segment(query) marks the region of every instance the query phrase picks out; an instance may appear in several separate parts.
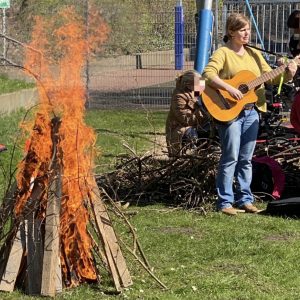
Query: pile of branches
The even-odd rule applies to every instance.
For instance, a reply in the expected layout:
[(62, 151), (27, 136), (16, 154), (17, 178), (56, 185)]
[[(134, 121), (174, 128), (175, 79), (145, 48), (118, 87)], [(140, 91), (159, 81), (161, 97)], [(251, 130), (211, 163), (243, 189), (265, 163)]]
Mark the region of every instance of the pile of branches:
[(283, 193), (282, 198), (299, 197), (300, 195), (299, 189), (300, 183), (300, 140), (292, 141), (284, 141), (284, 143), (279, 143), (268, 147), (273, 150), (268, 152), (269, 156), (279, 162), (283, 171), (285, 175), (285, 187)]
[[(180, 206), (187, 209), (196, 209), (204, 213), (214, 209), (216, 200), (215, 185), (215, 179), (221, 152), (217, 141), (208, 139), (202, 139), (198, 147), (193, 150), (189, 149), (180, 156), (171, 158), (161, 156), (150, 153), (139, 156), (131, 149), (127, 146), (129, 150), (130, 154), (117, 157), (116, 167), (112, 172), (100, 174), (96, 176), (97, 184), (105, 193), (107, 198), (114, 199), (115, 202), (137, 204), (164, 203), (168, 205)], [(258, 157), (261, 156), (267, 156), (279, 162), (285, 175), (285, 187), (282, 198), (293, 197), (299, 196), (298, 186), (300, 185), (300, 140), (286, 139), (277, 139), (279, 138), (257, 145), (254, 155)], [(257, 200), (265, 201), (274, 200), (273, 196), (264, 190), (252, 190)]]
[(169, 205), (181, 206), (185, 208), (194, 208), (205, 212), (213, 207), (216, 199), (215, 192), (215, 177), (218, 163), (220, 156), (220, 148), (218, 144), (208, 139), (203, 139), (197, 148), (193, 150), (189, 149), (185, 153), (178, 157), (168, 158), (151, 154), (146, 154), (140, 157), (131, 149), (130, 154), (118, 158), (117, 166), (114, 171), (96, 176), (98, 186), (107, 193), (107, 195), (116, 201), (134, 203), (134, 204), (165, 203)]

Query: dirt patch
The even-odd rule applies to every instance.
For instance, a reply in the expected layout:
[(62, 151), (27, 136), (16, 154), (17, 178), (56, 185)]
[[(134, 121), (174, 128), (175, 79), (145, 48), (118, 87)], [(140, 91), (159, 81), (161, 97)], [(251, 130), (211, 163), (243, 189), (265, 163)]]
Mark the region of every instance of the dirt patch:
[(292, 240), (299, 239), (299, 234), (291, 234), (285, 233), (287, 234), (270, 235), (265, 237), (265, 240), (270, 241), (288, 241)]
[(161, 159), (168, 159), (167, 150), (166, 139), (165, 135), (161, 134), (163, 135), (156, 135), (153, 141), (153, 145), (152, 152), (154, 156), (156, 156)]

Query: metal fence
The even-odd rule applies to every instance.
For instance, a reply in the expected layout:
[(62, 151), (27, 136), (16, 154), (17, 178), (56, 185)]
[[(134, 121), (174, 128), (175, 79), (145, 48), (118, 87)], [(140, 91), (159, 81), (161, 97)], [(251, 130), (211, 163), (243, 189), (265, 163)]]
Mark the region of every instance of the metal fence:
[[(176, 75), (181, 71), (175, 70), (174, 44), (167, 50), (162, 50), (158, 48), (154, 51), (132, 55), (121, 56), (113, 58), (101, 58), (99, 63), (101, 68), (91, 64), (90, 81), (89, 87), (90, 89), (90, 107), (121, 107), (140, 108), (142, 104), (152, 108), (168, 108), (171, 94), (174, 87)], [(216, 0), (213, 6), (213, 10), (215, 18), (213, 45), (213, 50), (220, 46), (224, 32), (225, 21), (228, 15), (232, 12), (240, 12), (249, 16), (252, 21), (252, 28), (251, 43), (257, 45), (263, 46), (267, 50), (283, 54), (288, 52), (288, 44), (291, 33), (286, 24), (288, 17), (292, 11), (300, 7), (299, 1), (261, 1), (250, 1), (250, 8), (246, 5), (245, 1), (223, 1), (223, 6), (216, 6)], [(185, 37), (184, 41), (185, 49), (183, 70), (189, 69), (193, 69), (195, 52), (196, 30), (194, 15), (196, 11), (188, 11), (183, 0), (183, 7), (184, 11), (189, 17), (185, 19)], [(174, 10), (163, 12), (150, 22), (162, 24), (169, 21), (174, 31)], [(189, 9), (195, 9), (195, 7), (189, 7)]]
[[(252, 43), (262, 46), (266, 49), (273, 52), (284, 54), (289, 53), (288, 45), (291, 33), (287, 26), (287, 20), (292, 11), (300, 8), (300, 4), (298, 0), (290, 1), (280, 1), (276, 0), (270, 1), (266, 1), (262, 0), (258, 1), (250, 1), (251, 5), (250, 4), (251, 11), (245, 3), (241, 4), (242, 1), (224, 1), (224, 5), (222, 11), (222, 23), (225, 24), (225, 21), (228, 14), (233, 11), (243, 13), (249, 16), (252, 21)], [(256, 25), (258, 30), (256, 32)], [(222, 29), (224, 32), (224, 27)]]
[[(111, 27), (110, 40), (105, 46), (103, 53), (89, 60), (83, 75), (87, 83), (88, 93), (88, 107), (93, 108), (107, 108), (116, 107), (139, 108), (144, 105), (150, 108), (168, 108), (171, 94), (175, 84), (175, 77), (182, 71), (194, 68), (194, 64), (196, 44), (196, 24), (195, 20), (196, 0), (183, 0), (184, 21), (184, 60), (182, 70), (175, 70), (174, 36), (175, 18), (175, 6), (178, 0), (139, 0), (140, 6), (129, 10), (126, 3), (133, 2), (133, 0), (128, 1), (94, 0), (95, 6), (89, 6), (89, 0), (64, 0), (65, 5), (73, 5), (86, 21), (87, 27), (89, 23), (87, 12), (89, 8), (100, 11)], [(248, 6), (246, 1), (223, 0), (225, 1), (213, 0), (214, 26), (212, 51), (221, 45), (226, 18), (232, 12), (240, 12), (249, 16), (252, 21), (252, 28), (251, 43), (262, 46), (271, 51), (279, 53), (287, 53), (291, 33), (286, 24), (288, 17), (293, 10), (300, 9), (299, 0), (285, 1), (250, 0)], [(20, 23), (20, 10), (27, 10), (30, 17), (33, 10), (32, 5), (40, 5), (34, 1), (29, 1), (29, 6), (16, 5), (2, 14), (2, 30), (8, 36), (16, 41), (7, 40), (0, 38), (0, 47), (5, 57), (21, 65), (23, 47), (21, 43), (26, 43), (29, 39), (28, 20), (34, 20), (29, 18)], [(57, 13), (58, 8), (49, 6), (48, 11), (43, 12), (45, 16)], [(120, 26), (115, 28), (116, 18), (123, 18)], [(150, 6), (154, 10), (152, 14), (145, 10)], [(11, 3), (22, 3), (26, 1), (11, 1)]]

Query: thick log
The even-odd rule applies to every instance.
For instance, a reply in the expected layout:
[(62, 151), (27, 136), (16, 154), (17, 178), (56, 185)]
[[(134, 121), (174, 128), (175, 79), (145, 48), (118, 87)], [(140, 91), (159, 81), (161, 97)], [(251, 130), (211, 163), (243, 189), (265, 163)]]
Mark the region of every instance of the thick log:
[(42, 267), (43, 265), (43, 251), (42, 228), (42, 224), (41, 220), (35, 218), (35, 212), (31, 212), (27, 217), (27, 219), (25, 222), (26, 226), (27, 262), (27, 293), (31, 295), (36, 295), (40, 294), (41, 290)]
[(12, 292), (14, 289), (21, 263), (22, 258), (24, 254), (25, 248), (25, 239), (24, 228), (23, 224), (19, 225), (19, 226), (15, 236), (13, 240), (11, 248), (9, 248), (9, 256), (4, 270), (1, 278), (0, 285), (0, 290), (3, 291)]
[[(113, 227), (105, 206), (101, 199), (99, 190), (96, 185), (92, 190), (92, 194), (91, 196), (92, 200), (92, 204), (94, 211), (95, 215), (96, 223), (99, 228), (101, 236), (103, 237), (104, 247), (108, 247), (109, 252), (105, 249), (109, 266), (111, 269), (117, 290), (118, 284), (119, 281), (122, 287), (127, 287), (132, 285), (132, 281), (125, 259), (123, 255), (120, 247)], [(113, 270), (117, 270), (118, 280), (116, 280), (116, 274), (113, 273)], [(110, 256), (113, 260), (114, 265), (112, 266), (110, 262)]]
[(41, 202), (42, 196), (45, 191), (45, 187), (43, 181), (35, 180), (32, 189), (31, 194), (25, 205), (24, 209), (26, 232), (27, 258), (27, 283), (26, 290), (28, 294), (32, 295), (36, 295), (40, 294), (41, 290), (42, 269), (43, 263), (43, 241), (44, 233), (42, 230), (42, 220), (36, 218), (37, 210)]

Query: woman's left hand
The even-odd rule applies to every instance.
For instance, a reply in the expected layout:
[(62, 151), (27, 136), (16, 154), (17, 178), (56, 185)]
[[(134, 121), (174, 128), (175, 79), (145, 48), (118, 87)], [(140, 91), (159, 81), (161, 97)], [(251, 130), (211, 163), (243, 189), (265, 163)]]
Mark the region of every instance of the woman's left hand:
[(298, 67), (296, 62), (293, 60), (289, 62), (286, 69), (287, 76), (289, 80), (293, 80), (292, 79), (296, 73)]

